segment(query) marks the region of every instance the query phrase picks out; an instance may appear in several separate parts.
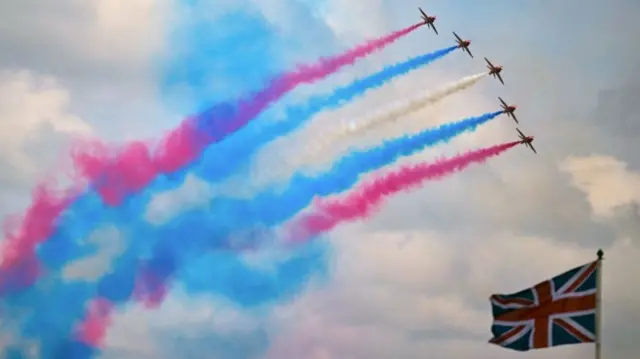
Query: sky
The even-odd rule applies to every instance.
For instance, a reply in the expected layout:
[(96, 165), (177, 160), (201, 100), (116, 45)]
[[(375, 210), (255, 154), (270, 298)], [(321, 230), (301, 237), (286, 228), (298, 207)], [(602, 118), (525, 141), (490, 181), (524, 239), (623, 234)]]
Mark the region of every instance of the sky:
[[(593, 354), (593, 345), (579, 345), (519, 353), (489, 345), (491, 318), (489, 294), (514, 292), (560, 272), (595, 259), (598, 248), (604, 249), (602, 357), (637, 358), (636, 338), (640, 335), (640, 290), (631, 282), (640, 275), (640, 167), (636, 94), (640, 89), (637, 2), (630, 0), (557, 2), (545, 0), (524, 4), (503, 0), (484, 1), (342, 0), (222, 0), (218, 1), (136, 0), (50, 0), (46, 4), (33, 0), (2, 0), (0, 10), (0, 215), (7, 218), (26, 209), (37, 182), (58, 175), (62, 183), (69, 172), (68, 151), (75, 138), (96, 137), (115, 142), (160, 136), (186, 116), (218, 101), (258, 87), (267, 74), (341, 51), (356, 44), (419, 21), (417, 6), (437, 16), (438, 36), (423, 28), (325, 81), (295, 91), (271, 109), (270, 114), (313, 93), (321, 93), (397, 61), (453, 44), (452, 30), (472, 41), (473, 59), (460, 52), (396, 80), (339, 109), (318, 114), (306, 128), (265, 146), (251, 165), (256, 187), (281, 180), (296, 169), (288, 164), (298, 148), (314, 140), (315, 131), (341, 120), (361, 117), (385, 104), (484, 70), (483, 56), (504, 67), (504, 86), (494, 79), (484, 79), (476, 86), (372, 134), (369, 138), (353, 139), (352, 146), (364, 145), (436, 124), (499, 109), (497, 96), (518, 105), (519, 129), (536, 137), (537, 156), (520, 147), (490, 162), (387, 200), (373, 218), (337, 227), (325, 239), (332, 254), (328, 272), (318, 273), (291, 299), (250, 309), (213, 294), (187, 295), (178, 285), (157, 310), (133, 304), (119, 310), (109, 330), (101, 358), (263, 358), (422, 358), (428, 356), (438, 358), (583, 358)], [(243, 195), (253, 188), (238, 188), (234, 177), (212, 189), (194, 176), (177, 191), (155, 196), (147, 218), (186, 210), (219, 193)], [(398, 162), (410, 163), (468, 149), (515, 139), (515, 123), (503, 116), (471, 133)], [(305, 165), (309, 171), (320, 169), (349, 148), (333, 148)], [(113, 256), (117, 234), (107, 234), (99, 253), (105, 258)], [(104, 260), (83, 265), (82, 274), (107, 271)], [(0, 332), (0, 346), (17, 339)]]

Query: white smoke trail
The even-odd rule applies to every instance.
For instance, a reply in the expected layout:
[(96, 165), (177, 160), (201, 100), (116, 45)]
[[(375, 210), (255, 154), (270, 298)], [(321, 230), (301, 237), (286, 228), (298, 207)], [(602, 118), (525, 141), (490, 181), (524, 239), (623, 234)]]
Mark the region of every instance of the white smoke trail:
[(301, 153), (292, 161), (287, 161), (294, 165), (300, 165), (304, 163), (306, 159), (320, 153), (336, 142), (348, 137), (361, 133), (386, 123), (390, 123), (419, 110), (427, 106), (432, 105), (447, 97), (472, 86), (487, 75), (487, 71), (477, 74), (465, 77), (441, 89), (434, 92), (425, 92), (416, 96), (412, 99), (399, 101), (388, 107), (364, 118), (347, 122), (343, 122), (339, 125), (329, 127), (326, 131), (318, 135), (315, 140), (305, 146), (306, 150)]

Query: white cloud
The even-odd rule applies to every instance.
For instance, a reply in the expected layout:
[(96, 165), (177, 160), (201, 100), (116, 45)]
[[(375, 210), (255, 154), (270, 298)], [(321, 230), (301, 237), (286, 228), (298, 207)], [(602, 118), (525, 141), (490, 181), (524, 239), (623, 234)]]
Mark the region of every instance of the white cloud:
[(160, 224), (169, 220), (177, 214), (183, 211), (199, 207), (205, 205), (207, 199), (213, 198), (216, 194), (211, 185), (192, 174), (188, 174), (185, 179), (183, 184), (176, 188), (157, 193), (151, 199), (146, 207), (145, 219), (153, 224)]
[(109, 46), (103, 47), (104, 51), (113, 54), (142, 59), (144, 65), (148, 65), (148, 56), (160, 49), (164, 41), (165, 31), (161, 24), (169, 18), (167, 14), (169, 1), (145, 0), (124, 1), (120, 0), (98, 0), (94, 2), (95, 28), (95, 37)]
[(585, 157), (573, 156), (567, 157), (560, 165), (560, 169), (569, 174), (573, 185), (586, 195), (595, 216), (607, 218), (613, 216), (616, 207), (635, 202), (640, 202), (640, 173), (634, 172), (627, 169), (627, 164), (613, 157), (600, 155), (584, 156)]
[(111, 226), (106, 226), (97, 229), (82, 242), (89, 246), (95, 246), (95, 254), (71, 263), (64, 267), (62, 274), (68, 280), (75, 280), (80, 279), (90, 281), (95, 281), (111, 271), (111, 263), (124, 249), (124, 241), (118, 228)]
[[(448, 284), (443, 278), (433, 277), (432, 273), (446, 273), (451, 271), (455, 254), (449, 246), (434, 240), (435, 233), (423, 232), (377, 233), (370, 235), (366, 235), (367, 239), (361, 240), (362, 233), (354, 232), (340, 235), (343, 240), (333, 242), (336, 249), (336, 273), (338, 281), (346, 279), (357, 282), (371, 282), (376, 281), (381, 284), (405, 286), (418, 285), (422, 288), (428, 288), (437, 289)], [(359, 253), (364, 256), (356, 260), (352, 259), (355, 253)]]
[[(16, 72), (6, 71), (0, 72), (0, 137), (0, 161), (3, 167), (2, 181), (7, 185), (19, 185), (25, 181), (31, 182), (34, 176), (42, 175), (42, 169), (55, 165), (58, 159), (55, 154), (64, 148), (62, 142), (70, 136), (91, 134), (91, 127), (79, 117), (70, 112), (70, 93), (60, 85), (55, 78), (35, 75), (26, 70)], [(43, 144), (48, 145), (46, 149), (41, 148)]]
[(139, 77), (138, 73), (149, 67), (152, 57), (161, 51), (166, 34), (163, 22), (171, 20), (169, 9), (170, 0), (153, 1), (149, 0), (137, 0), (127, 1), (115, 0), (73, 1), (57, 0), (49, 2), (44, 7), (39, 1), (29, 0), (9, 0), (0, 4), (0, 18), (3, 30), (0, 36), (0, 45), (3, 49), (0, 59), (0, 65), (23, 68), (27, 67), (36, 72), (53, 74), (68, 79), (97, 78), (113, 80), (113, 74), (126, 75), (117, 78), (122, 81), (132, 77)]
[[(211, 296), (206, 296), (194, 298), (189, 297), (180, 291), (176, 291), (171, 294), (158, 310), (167, 315), (159, 316), (155, 321), (159, 326), (169, 328), (187, 328), (191, 325), (205, 325), (209, 329), (221, 333), (231, 333), (255, 328), (258, 323), (255, 317), (251, 316), (249, 312), (244, 312), (229, 302), (225, 300)], [(157, 314), (152, 312), (150, 314), (155, 315)]]
[(470, 271), (467, 284), (484, 300), (495, 290), (500, 290), (508, 292), (515, 292), (525, 287), (529, 284), (535, 284), (545, 277), (549, 277), (575, 266), (580, 265), (596, 258), (595, 251), (583, 248), (576, 244), (570, 243), (558, 243), (549, 238), (523, 236), (506, 233), (497, 233), (488, 238), (483, 238), (473, 242), (467, 248), (472, 255), (469, 256)]
[[(182, 340), (188, 341), (197, 338), (211, 336), (235, 336), (250, 332), (260, 327), (261, 321), (260, 317), (250, 312), (244, 312), (225, 300), (211, 296), (189, 297), (179, 290), (175, 290), (170, 293), (162, 304), (157, 308), (149, 309), (139, 304), (129, 306), (124, 310), (117, 312), (113, 318), (113, 324), (108, 330), (105, 342), (106, 353), (123, 353), (128, 353), (136, 358), (163, 358), (172, 359), (172, 353), (178, 351)], [(107, 359), (115, 356), (103, 356)], [(192, 348), (196, 353), (199, 348)], [(170, 347), (169, 353), (165, 350)]]
[[(488, 298), (489, 294), (515, 292), (569, 269), (595, 259), (595, 250), (541, 238), (503, 234), (464, 239), (448, 238), (446, 233), (414, 233), (403, 246), (405, 233), (373, 233), (345, 230), (333, 236), (339, 249), (333, 280), (330, 285), (306, 292), (296, 303), (275, 311), (272, 326), (282, 329), (266, 358), (309, 356), (314, 358), (333, 357), (359, 358), (363, 357), (382, 358), (390, 355), (406, 358), (423, 357), (425, 352), (449, 358), (465, 358), (472, 353), (474, 357), (510, 357), (514, 353), (485, 343), (490, 336), (491, 313)], [(638, 309), (633, 300), (636, 290), (626, 283), (640, 273), (640, 265), (633, 262), (639, 248), (627, 242), (619, 242), (606, 250), (604, 268), (604, 292), (605, 334), (604, 353), (614, 353), (618, 349), (609, 340), (622, 333), (612, 322), (621, 320), (611, 312), (621, 310), (630, 313)], [(584, 345), (532, 352), (531, 357), (548, 358), (562, 355), (566, 358), (581, 358), (592, 346)], [(640, 328), (633, 323), (635, 316), (627, 320), (636, 333)], [(631, 343), (627, 341), (620, 350), (624, 351)]]
[(372, 34), (381, 34), (388, 31), (388, 18), (385, 12), (383, 1), (379, 0), (361, 1), (351, 1), (347, 2), (332, 0), (326, 0), (320, 8), (320, 11), (328, 25), (329, 25), (339, 38), (349, 41), (355, 39), (370, 38)]

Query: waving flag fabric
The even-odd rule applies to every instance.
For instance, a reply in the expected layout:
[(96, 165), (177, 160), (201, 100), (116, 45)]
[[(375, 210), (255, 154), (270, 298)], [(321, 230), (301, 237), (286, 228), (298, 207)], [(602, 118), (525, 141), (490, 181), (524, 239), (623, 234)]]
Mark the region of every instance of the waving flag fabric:
[(490, 297), (494, 320), (491, 329), (494, 337), (488, 342), (517, 351), (525, 351), (564, 345), (596, 342), (596, 305), (598, 260), (573, 269), (542, 282), (532, 287), (513, 294), (495, 294)]

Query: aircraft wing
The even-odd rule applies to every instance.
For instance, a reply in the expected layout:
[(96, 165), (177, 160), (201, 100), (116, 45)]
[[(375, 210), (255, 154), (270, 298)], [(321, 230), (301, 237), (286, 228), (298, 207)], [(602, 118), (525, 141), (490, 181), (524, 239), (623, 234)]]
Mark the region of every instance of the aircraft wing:
[(500, 74), (498, 73), (496, 74), (501, 83), (504, 85), (504, 82)]
[(537, 153), (537, 152), (531, 143), (527, 143), (527, 144), (532, 150), (536, 155)]
[(500, 97), (498, 97), (499, 101), (506, 107), (508, 106), (504, 100)]
[(518, 125), (519, 122), (516, 117), (516, 116), (513, 112), (509, 114), (511, 115), (511, 116)]
[(469, 49), (467, 48), (469, 47), (466, 47), (464, 48), (467, 53), (473, 58), (473, 56)]
[(455, 37), (456, 37), (458, 41), (462, 42), (463, 41), (454, 31), (453, 33)]
[(516, 127), (517, 132), (518, 132), (520, 137), (523, 138), (525, 137), (523, 133), (517, 128)]
[(484, 58), (485, 60), (491, 68), (494, 68), (494, 66), (486, 57)]
[(438, 32), (434, 24), (432, 23), (429, 24), (436, 34), (438, 34)]
[(419, 10), (426, 20), (427, 16), (428, 17), (423, 10), (419, 7)]

